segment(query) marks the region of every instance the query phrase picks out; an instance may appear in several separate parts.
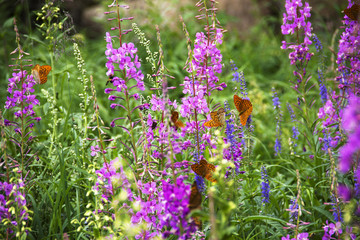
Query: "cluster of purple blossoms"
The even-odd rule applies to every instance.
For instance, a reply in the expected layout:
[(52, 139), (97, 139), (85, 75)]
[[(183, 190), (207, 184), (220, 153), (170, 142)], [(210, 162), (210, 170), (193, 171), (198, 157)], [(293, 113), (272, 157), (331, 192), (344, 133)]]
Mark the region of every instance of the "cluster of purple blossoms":
[(296, 238), (291, 238), (288, 234), (286, 237), (282, 237), (281, 240), (309, 240), (309, 234), (307, 233), (299, 233)]
[(323, 47), (321, 43), (316, 34), (313, 34), (312, 36), (317, 52), (320, 53), (320, 60), (319, 64), (320, 66), (317, 71), (319, 83), (320, 94), (321, 100), (324, 105), (327, 100), (327, 89), (325, 83), (324, 84), (325, 79), (323, 75), (324, 65), (324, 58), (322, 50), (323, 50)]
[(276, 118), (277, 122), (276, 129), (276, 137), (274, 149), (275, 149), (275, 156), (281, 153), (281, 143), (280, 139), (281, 133), (281, 125), (282, 115), (280, 103), (279, 98), (277, 95), (277, 93), (274, 88), (272, 88), (273, 94), (273, 105), (276, 112)]
[(296, 117), (293, 109), (289, 103), (287, 103), (287, 107), (290, 114), (291, 120), (291, 122), (295, 125), (292, 127), (292, 131), (291, 142), (292, 146), (295, 147), (297, 146), (297, 143), (295, 142), (300, 134), (298, 127), (296, 123)]
[[(210, 39), (202, 32), (196, 33), (196, 38), (193, 51), (192, 67), (193, 67), (196, 72), (196, 77), (204, 84), (206, 84), (206, 94), (210, 96), (212, 91), (216, 89), (220, 91), (224, 89), (227, 86), (224, 82), (217, 86), (219, 79), (216, 75), (222, 73), (222, 66), (221, 62), (222, 60), (222, 56), (221, 51), (217, 48), (217, 44), (222, 44), (222, 39), (223, 35), (221, 29), (216, 29), (216, 33), (214, 38)], [(191, 73), (193, 69), (188, 69), (188, 72)]]
[[(28, 220), (28, 213), (25, 208), (26, 204), (26, 200), (25, 195), (19, 190), (24, 184), (20, 182), (19, 184), (12, 184), (5, 182), (0, 182), (0, 221), (2, 224), (7, 222), (10, 223), (5, 225), (9, 228), (5, 230), (1, 226), (0, 229), (12, 233), (12, 231), (9, 225), (16, 227), (18, 226), (18, 223)], [(19, 212), (10, 210), (11, 207), (12, 209), (16, 203)]]
[(211, 95), (211, 91), (215, 90), (222, 91), (227, 85), (223, 82), (218, 85), (219, 79), (216, 74), (220, 74), (222, 71), (222, 56), (220, 51), (217, 47), (217, 44), (222, 44), (222, 31), (217, 28), (215, 36), (213, 39), (209, 39), (204, 33), (200, 32), (197, 33), (193, 51), (193, 58), (187, 69), (189, 73), (195, 72), (195, 79), (190, 79), (189, 77), (185, 77), (183, 86), (184, 86), (183, 94), (189, 94), (182, 99), (182, 106), (180, 112), (183, 117), (188, 117), (196, 111), (199, 114), (203, 114), (209, 112), (209, 109), (205, 97)]
[[(313, 44), (310, 39), (312, 35), (311, 31), (312, 31), (311, 23), (306, 19), (311, 16), (310, 12), (311, 8), (306, 1), (304, 5), (301, 0), (286, 0), (285, 7), (287, 12), (283, 14), (283, 23), (281, 27), (282, 33), (284, 36), (289, 34), (293, 35), (296, 32), (299, 36), (303, 36), (302, 42), (292, 43), (287, 43), (286, 41), (282, 41), (282, 49), (291, 49), (292, 51), (289, 55), (290, 62), (293, 65), (298, 61), (302, 62), (309, 61), (314, 54), (309, 52), (309, 45)], [(304, 31), (302, 35), (300, 35), (300, 30)]]
[(262, 198), (263, 205), (266, 205), (264, 204), (269, 203), (269, 199), (270, 187), (268, 178), (267, 171), (264, 165), (263, 167), (262, 165), (261, 170), (261, 175), (262, 183), (261, 181)]
[(133, 197), (133, 194), (130, 188), (131, 185), (127, 178), (119, 159), (116, 158), (109, 163), (104, 163), (102, 169), (94, 171), (98, 175), (98, 179), (93, 188), (95, 192), (101, 193), (102, 200), (106, 202), (111, 202), (113, 196), (117, 188), (121, 188), (127, 190), (127, 196), (129, 201), (132, 201)]
[(171, 230), (163, 233), (163, 237), (167, 237), (172, 234), (179, 236), (179, 239), (189, 239), (192, 233), (196, 231), (195, 226), (189, 225), (186, 216), (190, 212), (189, 207), (190, 185), (187, 185), (182, 181), (186, 178), (183, 176), (179, 176), (176, 180), (176, 184), (173, 184), (168, 181), (162, 180), (162, 191), (159, 196), (164, 200), (164, 213), (159, 217), (161, 225), (164, 227), (170, 228)]
[[(232, 117), (231, 117), (224, 122), (226, 122), (226, 126), (225, 130), (226, 138), (224, 138), (225, 143), (229, 143), (230, 145), (229, 147), (224, 149), (223, 152), (223, 158), (229, 161), (233, 161), (235, 168), (236, 173), (240, 173), (240, 168), (242, 157), (242, 149), (241, 151), (242, 144), (240, 140), (241, 136), (236, 137), (237, 134), (235, 130), (235, 126), (234, 121)], [(229, 105), (227, 101), (225, 101), (224, 106), (226, 112), (226, 116), (231, 115)]]
[(342, 127), (348, 134), (348, 140), (346, 144), (340, 149), (340, 156), (339, 167), (340, 171), (345, 172), (349, 171), (353, 162), (359, 162), (359, 157), (355, 153), (360, 153), (360, 97), (353, 95), (349, 95), (349, 103), (345, 110), (344, 108), (342, 119)]
[[(15, 72), (12, 74), (12, 78), (9, 78), (8, 91), (10, 94), (10, 96), (7, 96), (7, 100), (4, 107), (8, 109), (13, 108), (23, 108), (17, 111), (13, 114), (18, 118), (23, 117), (34, 116), (35, 114), (34, 109), (33, 109), (35, 105), (39, 105), (40, 104), (38, 99), (36, 99), (36, 95), (33, 95), (34, 90), (33, 88), (36, 83), (32, 75), (26, 75), (27, 73), (24, 69), (24, 71), (16, 73)], [(37, 117), (33, 119), (40, 122), (41, 118)]]
[[(339, 200), (340, 199), (336, 197), (335, 194), (332, 194), (331, 197), (331, 202), (332, 203), (328, 204), (332, 206), (332, 211), (331, 209), (334, 219), (334, 221), (339, 222), (343, 222), (342, 212), (341, 207)], [(340, 184), (339, 183), (338, 190), (338, 195), (341, 195), (339, 196), (344, 198), (342, 199), (347, 199), (347, 195), (346, 197), (342, 196), (342, 195), (344, 192), (346, 196), (348, 192), (348, 190), (344, 185)]]
[[(359, 93), (360, 89), (360, 71), (359, 73), (360, 65), (360, 33), (359, 35), (360, 26), (359, 22), (352, 20), (345, 15), (344, 18), (344, 25), (345, 29), (341, 36), (341, 38), (339, 41), (339, 48), (337, 58), (338, 70), (340, 74), (337, 78), (339, 82), (339, 88), (342, 89), (345, 87), (349, 87), (352, 85), (354, 86), (350, 88), (355, 90), (355, 94)], [(352, 6), (354, 1), (349, 1), (348, 7)]]
[[(341, 235), (343, 232), (342, 228), (341, 227), (341, 222), (331, 223), (329, 225), (328, 220), (326, 220), (326, 225), (323, 227), (324, 231), (324, 235), (322, 238), (323, 240), (340, 239)], [(352, 233), (352, 228), (347, 227), (346, 230), (346, 234), (350, 237), (346, 239), (350, 239), (355, 240), (356, 238), (355, 234)]]
[(288, 210), (290, 213), (289, 223), (292, 223), (297, 221), (298, 216), (298, 212), (299, 206), (297, 202), (297, 200), (295, 197), (294, 199), (290, 200), (290, 205)]
[[(190, 185), (186, 185), (184, 182), (185, 177), (179, 176), (176, 180), (176, 184), (171, 183), (168, 181), (162, 180), (161, 185), (154, 182), (143, 184), (138, 180), (138, 186), (144, 196), (143, 199), (139, 197), (135, 197), (135, 199), (140, 205), (140, 210), (132, 215), (131, 222), (134, 224), (138, 224), (143, 221), (147, 223), (148, 230), (142, 232), (135, 238), (149, 239), (162, 233), (164, 238), (174, 235), (179, 236), (179, 239), (189, 239), (192, 233), (196, 231), (196, 228), (188, 223), (186, 217), (189, 212), (189, 207)], [(164, 228), (168, 229), (167, 231), (163, 231)]]
[[(318, 139), (324, 144), (322, 148), (325, 152), (329, 148), (333, 148), (337, 146), (338, 142), (340, 139), (340, 134), (341, 133), (337, 132), (334, 133), (334, 129), (336, 129), (337, 125), (333, 123), (338, 123), (339, 119), (339, 116), (335, 108), (331, 99), (328, 99), (324, 106), (320, 108), (318, 114), (318, 118), (323, 120), (322, 124), (323, 130), (322, 129), (323, 137)], [(333, 99), (337, 100), (337, 98), (334, 92), (333, 95)]]
[[(128, 94), (131, 89), (135, 87), (140, 91), (144, 91), (145, 89), (143, 80), (144, 76), (140, 70), (141, 64), (138, 57), (137, 52), (137, 48), (135, 48), (133, 43), (123, 43), (122, 46), (117, 49), (113, 49), (112, 39), (110, 33), (106, 32), (106, 42), (107, 42), (105, 54), (108, 60), (106, 64), (107, 69), (107, 76), (113, 76), (112, 82), (116, 89), (109, 88), (105, 89), (105, 93), (109, 94), (113, 91), (122, 92)], [(137, 83), (133, 86), (128, 86), (129, 82), (133, 78)], [(113, 101), (120, 97), (114, 95), (110, 95), (109, 100)], [(115, 76), (114, 71), (119, 71), (122, 73), (122, 77)], [(140, 96), (136, 93), (128, 97), (132, 97), (137, 100)], [(113, 103), (115, 104), (111, 104), (111, 108), (115, 108), (117, 106), (121, 106), (123, 105)], [(118, 69), (115, 68), (117, 65)]]
[(240, 92), (242, 96), (246, 97), (247, 95), (246, 81), (245, 80), (244, 74), (245, 73), (241, 72), (239, 74), (238, 69), (234, 62), (231, 59), (230, 63), (231, 65), (231, 69), (233, 72), (233, 76), (232, 81), (240, 83)]

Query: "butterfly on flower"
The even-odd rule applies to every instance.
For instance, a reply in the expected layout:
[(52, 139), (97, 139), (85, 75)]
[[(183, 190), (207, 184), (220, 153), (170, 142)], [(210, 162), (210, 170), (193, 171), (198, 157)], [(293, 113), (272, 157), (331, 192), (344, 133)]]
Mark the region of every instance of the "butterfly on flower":
[(191, 169), (197, 174), (202, 177), (212, 182), (216, 182), (216, 179), (212, 176), (215, 171), (215, 167), (214, 165), (209, 163), (205, 160), (200, 160), (200, 162), (195, 164), (191, 165)]
[(351, 7), (344, 10), (345, 15), (349, 17), (351, 20), (358, 21), (360, 20), (360, 5), (357, 3), (356, 3), (351, 6)]
[(238, 111), (239, 111), (240, 121), (243, 126), (245, 126), (248, 118), (252, 112), (253, 109), (252, 104), (250, 101), (250, 100), (240, 98), (239, 96), (235, 95), (234, 96), (234, 103)]
[(224, 108), (220, 108), (218, 111), (210, 112), (211, 120), (204, 123), (204, 126), (209, 127), (219, 127), (224, 125), (225, 123), (225, 112)]
[[(196, 181), (194, 181), (191, 186), (191, 190), (189, 202), (189, 210), (191, 211), (195, 209), (200, 209), (201, 207), (202, 197), (197, 186)], [(196, 226), (200, 229), (202, 228), (202, 224), (198, 216), (194, 217), (193, 215), (192, 219)]]
[(114, 75), (111, 74), (108, 79), (106, 83), (107, 86), (109, 83), (109, 82), (113, 83), (113, 81)]
[(175, 125), (176, 129), (185, 127), (184, 123), (180, 120), (179, 119), (179, 113), (176, 111), (172, 111), (171, 114), (171, 120), (174, 125)]
[(47, 65), (43, 65), (41, 66), (38, 64), (36, 64), (32, 69), (32, 74), (34, 78), (38, 84), (43, 84), (47, 82), (47, 76), (51, 70), (52, 69), (51, 66)]

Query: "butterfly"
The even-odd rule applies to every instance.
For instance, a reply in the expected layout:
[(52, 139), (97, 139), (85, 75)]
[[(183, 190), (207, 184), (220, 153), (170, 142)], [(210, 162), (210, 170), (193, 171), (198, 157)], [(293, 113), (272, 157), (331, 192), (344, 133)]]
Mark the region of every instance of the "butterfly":
[(43, 84), (47, 82), (47, 76), (51, 70), (52, 69), (51, 66), (47, 65), (43, 65), (41, 66), (38, 64), (36, 64), (32, 69), (32, 74), (35, 79), (36, 80), (38, 84)]
[[(191, 187), (191, 191), (189, 203), (189, 210), (191, 211), (198, 208), (201, 208), (202, 197), (199, 191), (197, 186), (196, 181), (194, 181)], [(199, 217), (197, 216), (193, 216), (192, 219), (196, 226), (200, 229), (202, 228), (202, 224)]]
[(359, 4), (355, 4), (353, 5), (352, 6), (352, 7), (345, 9), (344, 12), (346, 15), (347, 16), (351, 19), (355, 21), (358, 21), (360, 17), (360, 6)]
[(197, 208), (201, 206), (202, 198), (202, 197), (197, 186), (196, 181), (194, 181), (191, 186), (191, 191), (189, 205), (189, 209), (190, 211)]
[(240, 121), (243, 126), (245, 126), (248, 118), (252, 112), (253, 108), (251, 103), (250, 100), (240, 98), (239, 96), (235, 95), (234, 96), (234, 103), (238, 111), (239, 111)]
[(205, 160), (200, 160), (200, 162), (195, 164), (191, 165), (191, 169), (197, 174), (202, 177), (212, 182), (216, 182), (216, 178), (215, 180), (212, 175), (215, 171), (215, 167), (214, 165), (209, 163)]
[(109, 83), (109, 82), (113, 83), (113, 81), (114, 75), (111, 74), (108, 79), (106, 83), (107, 86)]
[(179, 113), (176, 111), (172, 111), (171, 114), (171, 120), (174, 124), (175, 125), (176, 129), (185, 127), (184, 123), (180, 120), (179, 119)]
[(224, 108), (220, 108), (218, 111), (210, 112), (211, 120), (204, 123), (204, 126), (209, 127), (216, 127), (223, 126), (225, 123), (225, 112)]
[(154, 130), (157, 126), (157, 122), (153, 121), (152, 126), (151, 124), (151, 129)]

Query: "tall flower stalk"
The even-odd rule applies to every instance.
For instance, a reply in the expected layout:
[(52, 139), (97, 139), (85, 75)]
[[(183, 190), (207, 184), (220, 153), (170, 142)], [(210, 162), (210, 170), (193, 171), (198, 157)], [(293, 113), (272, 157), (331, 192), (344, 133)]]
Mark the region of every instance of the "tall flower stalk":
[[(135, 110), (144, 106), (142, 105), (132, 106), (132, 99), (137, 100), (139, 99), (139, 93), (133, 90), (137, 89), (141, 91), (145, 90), (143, 79), (144, 77), (140, 69), (141, 65), (137, 54), (137, 50), (133, 43), (122, 43), (122, 36), (132, 30), (122, 30), (122, 21), (132, 19), (130, 18), (120, 18), (120, 8), (125, 6), (120, 6), (116, 0), (115, 5), (111, 5), (108, 7), (114, 7), (116, 11), (105, 12), (108, 14), (116, 13), (116, 17), (108, 20), (117, 20), (117, 26), (111, 29), (117, 31), (118, 31), (118, 36), (112, 36), (108, 31), (106, 34), (106, 42), (107, 42), (105, 54), (108, 60), (106, 64), (107, 70), (107, 76), (113, 76), (112, 83), (114, 88), (106, 88), (105, 93), (110, 94), (109, 100), (115, 102), (110, 105), (111, 108), (122, 108), (125, 112), (126, 117), (119, 117), (114, 119), (111, 123), (112, 127), (117, 126), (121, 128), (130, 135), (130, 146), (122, 141), (122, 143), (126, 148), (131, 149), (131, 156), (127, 156), (136, 165), (139, 158), (136, 144), (136, 135), (134, 128), (137, 121), (133, 114)], [(126, 120), (127, 126), (123, 125), (118, 125), (115, 123), (119, 120)], [(117, 38), (120, 47), (116, 48), (112, 40), (113, 38)]]
[(281, 48), (291, 50), (289, 57), (291, 65), (295, 65), (296, 69), (293, 73), (296, 79), (293, 83), (292, 87), (298, 94), (298, 102), (304, 104), (304, 108), (303, 110), (306, 122), (309, 126), (309, 109), (313, 103), (307, 100), (306, 93), (314, 86), (307, 86), (312, 75), (308, 75), (306, 70), (308, 63), (313, 55), (309, 50), (309, 47), (312, 43), (311, 39), (312, 33), (311, 34), (312, 29), (310, 21), (307, 20), (311, 15), (310, 10), (312, 9), (306, 1), (304, 4), (302, 0), (286, 0), (285, 5), (286, 12), (283, 15), (283, 22), (281, 29), (283, 35), (292, 35), (295, 39), (289, 42), (283, 41)]
[[(9, 66), (14, 67), (12, 77), (9, 78), (8, 89), (9, 95), (5, 104), (5, 108), (13, 112), (15, 120), (13, 121), (5, 119), (4, 124), (8, 131), (7, 135), (12, 135), (9, 139), (15, 146), (16, 152), (11, 155), (5, 150), (6, 169), (7, 171), (6, 175), (7, 181), (1, 182), (1, 189), (5, 194), (1, 198), (6, 201), (4, 205), (8, 212), (0, 217), (7, 220), (1, 221), (5, 224), (7, 236), (15, 235), (18, 238), (26, 236), (28, 229), (26, 226), (30, 211), (26, 207), (26, 187), (32, 176), (28, 167), (36, 157), (36, 154), (32, 153), (32, 149), (31, 145), (35, 138), (32, 134), (35, 122), (39, 122), (41, 118), (35, 115), (34, 107), (39, 104), (37, 96), (33, 94), (35, 90), (33, 89), (36, 83), (32, 75), (28, 74), (24, 67), (32, 66), (23, 64), (26, 61), (32, 61), (24, 58), (29, 54), (25, 52), (20, 44), (20, 35), (14, 18), (14, 28), (16, 35), (17, 48), (11, 54), (18, 53), (17, 59), (18, 63)], [(13, 133), (10, 132), (13, 127)]]

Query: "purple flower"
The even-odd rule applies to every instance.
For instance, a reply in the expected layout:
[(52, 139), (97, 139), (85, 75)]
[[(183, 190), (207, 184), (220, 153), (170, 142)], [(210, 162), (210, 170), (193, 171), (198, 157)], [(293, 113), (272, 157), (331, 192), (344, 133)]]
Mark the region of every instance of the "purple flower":
[(272, 88), (273, 94), (273, 103), (275, 111), (277, 123), (276, 128), (276, 136), (274, 150), (275, 148), (275, 156), (281, 153), (281, 144), (280, 137), (282, 133), (281, 130), (281, 125), (282, 115), (279, 98), (278, 99), (277, 93), (274, 88)]
[(21, 188), (25, 185), (21, 182), (18, 184), (12, 184), (5, 182), (0, 182), (0, 222), (6, 223), (2, 220), (7, 219), (11, 224), (2, 225), (7, 229), (0, 227), (0, 229), (10, 232), (17, 231), (15, 227), (19, 224), (17, 223), (28, 220), (29, 215), (26, 209), (27, 202), (25, 194), (21, 192)]
[(288, 234), (286, 237), (282, 237), (281, 240), (290, 240), (290, 236)]
[(360, 150), (360, 98), (354, 95), (350, 95), (349, 99), (349, 103), (346, 109), (344, 110), (342, 120), (342, 127), (347, 131), (349, 135), (347, 143), (340, 149), (340, 156), (339, 167), (340, 171), (345, 172), (349, 171), (353, 160), (353, 155)]
[(298, 207), (297, 199), (295, 198), (290, 201), (290, 205), (288, 211), (290, 211), (290, 217), (289, 221), (290, 223), (295, 221), (296, 223), (298, 216), (298, 211), (299, 205)]
[(301, 233), (297, 235), (297, 240), (308, 240), (308, 233)]
[(247, 96), (247, 91), (245, 78), (243, 72), (238, 73), (238, 69), (233, 61), (232, 60), (230, 61), (232, 72), (233, 70), (233, 76), (232, 81), (234, 81), (240, 83), (241, 96), (242, 94), (244, 97)]
[(301, 0), (286, 0), (285, 7), (287, 12), (283, 14), (283, 23), (281, 27), (282, 33), (284, 35), (292, 34), (291, 35), (296, 33), (301, 42), (293, 43), (282, 42), (282, 49), (290, 49), (293, 51), (289, 54), (289, 58), (292, 65), (298, 61), (302, 62), (309, 61), (313, 54), (314, 53), (309, 53), (309, 47), (312, 43), (310, 39), (312, 35), (311, 30), (312, 30), (311, 23), (306, 20), (311, 16), (310, 12), (311, 8), (306, 1), (304, 6)]
[(98, 155), (98, 152), (100, 152), (100, 148), (97, 144), (96, 146), (91, 146), (91, 156), (93, 156), (93, 157)]
[(264, 166), (262, 166), (261, 171), (261, 178), (262, 180), (261, 184), (262, 194), (262, 201), (265, 206), (265, 203), (269, 203), (269, 197), (270, 189), (269, 182), (266, 169)]
[[(133, 43), (123, 43), (122, 46), (117, 49), (114, 49), (112, 43), (111, 38), (109, 33), (106, 33), (106, 38), (107, 44), (105, 54), (108, 60), (106, 64), (105, 64), (108, 70), (107, 72), (107, 76), (114, 76), (114, 71), (116, 67), (124, 73), (122, 78), (115, 76), (112, 80), (113, 84), (118, 92), (125, 92), (128, 88), (129, 80), (134, 79), (136, 82), (136, 87), (141, 91), (145, 91), (143, 80), (144, 77), (140, 69), (141, 65), (137, 55), (137, 48), (135, 48)], [(109, 92), (109, 90), (106, 91)]]
[[(360, 43), (359, 26), (358, 21), (354, 21), (348, 18), (348, 16), (344, 15), (344, 22), (343, 20), (345, 30), (344, 30), (339, 41), (339, 48), (337, 56), (337, 60), (339, 75), (336, 79), (340, 82), (339, 87), (351, 87), (351, 85), (355, 85), (354, 86), (355, 93), (359, 93), (359, 83), (360, 75), (359, 71), (360, 61), (360, 57), (359, 53), (360, 47)], [(354, 2), (349, 0), (348, 8), (352, 6)]]
[(35, 86), (36, 82), (31, 74), (26, 76), (27, 72), (24, 70), (23, 72), (13, 73), (13, 77), (9, 79), (8, 90), (10, 94), (7, 98), (7, 100), (5, 104), (5, 108), (10, 109), (10, 108), (21, 109), (15, 111), (14, 115), (18, 118), (22, 117), (22, 116), (26, 117), (36, 115), (33, 109), (35, 105), (39, 105), (40, 103), (38, 99), (36, 99), (36, 95), (31, 95), (34, 91), (33, 87)]
[(343, 198), (344, 201), (349, 201), (351, 197), (351, 192), (349, 188), (344, 185), (340, 184), (339, 183), (338, 189), (338, 193), (341, 198)]
[(329, 230), (330, 228), (329, 233), (330, 235), (337, 234), (335, 235), (342, 234), (341, 223), (342, 222), (337, 222), (336, 224), (332, 223), (329, 224)]

